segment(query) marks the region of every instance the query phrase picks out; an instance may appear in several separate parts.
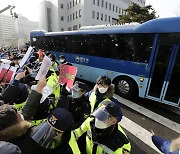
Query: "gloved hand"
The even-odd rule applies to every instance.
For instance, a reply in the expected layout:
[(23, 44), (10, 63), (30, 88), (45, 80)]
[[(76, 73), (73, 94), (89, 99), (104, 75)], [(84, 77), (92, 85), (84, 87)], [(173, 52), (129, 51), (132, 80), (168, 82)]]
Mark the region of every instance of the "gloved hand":
[(66, 88), (67, 83), (64, 83), (66, 84), (62, 84), (64, 85), (62, 86), (60, 91), (60, 95), (65, 96), (66, 96), (66, 97), (70, 94)]

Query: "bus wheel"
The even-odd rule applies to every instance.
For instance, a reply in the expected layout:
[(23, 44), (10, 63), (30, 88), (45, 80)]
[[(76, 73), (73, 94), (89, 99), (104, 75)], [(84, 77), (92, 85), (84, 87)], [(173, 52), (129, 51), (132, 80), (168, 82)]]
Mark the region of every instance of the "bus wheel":
[(117, 94), (125, 98), (130, 99), (131, 99), (137, 96), (137, 86), (135, 82), (136, 81), (134, 81), (131, 79), (127, 77), (120, 77), (122, 78), (118, 78), (116, 81), (115, 85)]

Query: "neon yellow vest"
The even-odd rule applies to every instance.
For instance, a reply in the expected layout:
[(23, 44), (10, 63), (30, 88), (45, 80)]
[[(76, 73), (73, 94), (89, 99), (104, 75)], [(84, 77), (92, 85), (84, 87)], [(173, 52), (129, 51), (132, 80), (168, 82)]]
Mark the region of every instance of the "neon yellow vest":
[[(94, 107), (96, 102), (96, 97), (95, 92), (92, 92), (89, 98), (90, 103), (91, 107), (91, 114), (95, 109)], [(98, 107), (102, 105), (100, 104), (104, 101), (112, 101), (108, 98), (106, 98), (100, 103), (99, 103)]]
[[(123, 147), (119, 148), (115, 151), (113, 151), (104, 145), (100, 144), (98, 144), (96, 154), (103, 154), (105, 152), (109, 154), (113, 153), (114, 154), (123, 154), (123, 151), (126, 150), (130, 152), (131, 148), (130, 141), (128, 144), (124, 144)], [(81, 126), (75, 130), (74, 131), (74, 135), (75, 133), (76, 141), (83, 133), (87, 132), (88, 135), (89, 131), (91, 133), (90, 121), (94, 119), (90, 117), (88, 118), (87, 118)], [(92, 140), (88, 137), (86, 135), (86, 153), (88, 154), (92, 154), (92, 152), (94, 144)], [(120, 131), (127, 137), (125, 133), (121, 127), (122, 126), (118, 125), (118, 130)], [(126, 153), (128, 154), (127, 151)]]

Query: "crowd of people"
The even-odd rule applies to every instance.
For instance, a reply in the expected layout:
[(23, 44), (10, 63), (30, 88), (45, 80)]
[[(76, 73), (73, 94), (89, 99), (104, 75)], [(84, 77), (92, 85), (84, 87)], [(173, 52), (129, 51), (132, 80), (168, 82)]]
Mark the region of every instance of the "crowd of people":
[[(75, 80), (74, 84), (69, 91), (65, 82), (63, 85), (58, 84), (59, 72), (59, 64), (72, 66), (72, 64), (66, 61), (66, 59), (62, 54), (57, 61), (55, 55), (43, 51), (40, 55), (35, 48), (34, 52), (31, 56), (27, 64), (21, 69), (19, 66), (20, 61), (25, 53), (24, 51), (13, 50), (13, 52), (1, 51), (1, 63), (3, 63), (2, 58), (7, 59), (10, 66), (17, 67), (17, 71), (12, 81), (8, 83), (2, 78), (0, 83), (1, 88), (0, 120), (0, 153), (6, 154), (37, 154), (41, 153), (46, 154), (76, 154), (80, 153), (95, 154), (126, 154), (130, 153), (131, 149), (130, 141), (121, 126), (118, 124), (121, 120), (123, 116), (121, 109), (121, 103), (113, 97), (115, 88), (110, 79), (106, 76), (99, 76), (93, 89), (89, 91), (88, 86), (84, 82)], [(45, 56), (49, 57), (52, 63), (52, 64), (46, 76), (42, 76), (40, 81), (34, 80), (40, 68), (42, 61)], [(52, 89), (51, 93), (42, 101), (43, 91), (47, 85)], [(152, 140), (162, 152), (160, 140), (153, 134)], [(176, 146), (169, 150), (177, 152), (180, 147)], [(32, 88), (35, 84), (36, 86)]]

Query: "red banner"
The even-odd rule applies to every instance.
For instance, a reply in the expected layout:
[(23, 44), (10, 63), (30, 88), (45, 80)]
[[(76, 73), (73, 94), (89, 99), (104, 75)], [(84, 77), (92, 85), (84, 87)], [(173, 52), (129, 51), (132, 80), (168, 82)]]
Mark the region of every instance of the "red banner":
[(3, 82), (10, 82), (11, 78), (13, 74), (13, 71), (11, 70), (6, 71), (8, 70), (4, 68), (3, 68), (0, 73), (0, 79), (3, 79)]
[(77, 67), (63, 64), (61, 64), (60, 67), (60, 71), (59, 78), (58, 82), (61, 84), (67, 83), (67, 87), (70, 89), (71, 89), (75, 79), (77, 71)]

